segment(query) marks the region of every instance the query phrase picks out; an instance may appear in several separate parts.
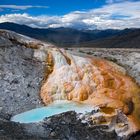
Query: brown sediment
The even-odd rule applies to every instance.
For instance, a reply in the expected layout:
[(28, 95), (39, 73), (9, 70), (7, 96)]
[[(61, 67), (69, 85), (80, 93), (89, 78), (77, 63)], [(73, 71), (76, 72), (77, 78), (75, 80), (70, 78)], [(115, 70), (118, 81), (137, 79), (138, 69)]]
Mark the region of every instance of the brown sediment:
[(39, 49), (42, 44), (38, 43), (29, 42), (28, 44), (25, 44), (25, 47), (35, 49)]
[[(104, 105), (108, 107), (106, 109), (109, 107), (117, 109), (121, 109), (127, 116), (131, 118), (131, 119), (140, 130), (140, 86), (135, 83), (134, 79), (125, 74), (121, 73), (123, 72), (118, 71), (112, 67), (111, 67), (110, 63), (108, 66), (108, 62), (103, 60), (102, 61), (94, 60), (94, 64), (97, 65), (100, 70), (101, 71), (106, 74), (103, 74), (104, 80), (104, 84), (100, 90), (107, 88), (104, 93), (99, 92), (98, 94), (103, 94), (107, 97), (114, 100), (114, 103), (110, 102)], [(99, 98), (95, 98), (99, 100), (103, 97), (103, 96)], [(111, 74), (111, 78), (110, 76)], [(111, 89), (113, 90), (110, 90)], [(92, 100), (91, 101), (92, 103)]]
[(13, 38), (8, 39), (14, 44), (18, 44), (22, 46), (22, 45), (28, 48), (35, 49), (39, 49), (42, 44), (40, 43), (38, 43), (34, 42), (36, 43), (32, 42), (27, 43), (25, 42), (19, 42), (17, 39)]
[[(46, 63), (47, 61), (47, 65), (43, 82), (41, 89), (40, 95), (43, 101), (46, 105), (54, 100), (63, 99), (69, 100), (86, 103), (95, 106), (101, 107), (101, 110), (107, 114), (113, 112), (113, 110), (118, 109), (122, 110), (124, 114), (131, 118), (131, 119), (140, 130), (139, 123), (140, 125), (140, 88), (131, 77), (126, 74), (124, 69), (118, 66), (118, 65), (106, 60), (98, 58), (91, 58), (87, 57), (87, 58), (73, 56), (69, 57), (64, 53), (57, 48), (58, 53), (65, 57), (60, 58), (66, 60), (67, 64), (61, 64), (63, 61), (59, 64), (63, 65), (54, 71), (53, 72), (54, 66), (53, 57), (51, 53), (52, 52), (48, 53)], [(59, 59), (55, 64), (61, 61)]]
[(43, 83), (46, 82), (46, 81), (48, 77), (53, 71), (54, 64), (53, 60), (53, 56), (52, 56), (51, 52), (48, 52), (45, 63), (46, 63), (46, 65), (44, 73)]
[(101, 107), (100, 110), (101, 108), (101, 112), (103, 112), (107, 114), (111, 114), (116, 110), (114, 108), (108, 107)]
[(64, 56), (68, 64), (71, 65), (71, 60), (64, 52), (59, 49), (60, 53)]
[(43, 101), (43, 103), (46, 103), (47, 101), (47, 104), (51, 102), (52, 102), (51, 94), (53, 94), (52, 92), (49, 96), (46, 92), (47, 91), (42, 88), (45, 83), (46, 83), (49, 76), (53, 71), (54, 64), (53, 59), (52, 53), (50, 52), (47, 53), (46, 62), (45, 60), (46, 66), (44, 72), (44, 76), (42, 81), (42, 85), (40, 93), (41, 98)]

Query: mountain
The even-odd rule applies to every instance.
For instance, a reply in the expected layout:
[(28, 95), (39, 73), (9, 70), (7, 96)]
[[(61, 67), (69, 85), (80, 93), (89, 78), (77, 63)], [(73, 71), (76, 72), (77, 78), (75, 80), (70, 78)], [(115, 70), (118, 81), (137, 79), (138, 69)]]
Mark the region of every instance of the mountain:
[(82, 43), (81, 43), (78, 45), (74, 45), (71, 47), (85, 47), (106, 48), (140, 48), (140, 29), (126, 29), (121, 32), (121, 33), (114, 35), (104, 38), (102, 38), (95, 40), (90, 41)]
[(140, 29), (132, 29), (116, 30), (112, 29), (102, 30), (78, 30), (70, 28), (62, 28), (64, 27), (58, 28), (49, 28), (45, 29), (37, 28), (33, 28), (25, 25), (21, 25), (14, 23), (6, 22), (4, 23), (0, 23), (0, 29), (5, 29), (9, 30), (14, 31), (21, 34), (38, 39), (42, 41), (54, 43), (56, 45), (62, 47), (94, 47), (99, 48), (97, 47), (104, 48), (110, 48), (114, 47), (116, 48), (120, 47), (125, 48), (140, 48)]

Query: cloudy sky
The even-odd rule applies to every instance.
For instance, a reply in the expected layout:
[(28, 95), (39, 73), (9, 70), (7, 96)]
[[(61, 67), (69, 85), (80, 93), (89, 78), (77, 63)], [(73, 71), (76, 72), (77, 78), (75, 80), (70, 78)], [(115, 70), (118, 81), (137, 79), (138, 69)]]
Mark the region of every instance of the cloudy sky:
[(13, 22), (21, 24), (24, 24), (33, 27), (44, 28), (53, 27), (51, 28), (62, 27), (67, 27), (79, 29), (107, 29), (111, 28), (115, 29), (134, 28), (140, 28), (140, 0), (21, 0), (0, 0), (0, 23), (5, 22)]

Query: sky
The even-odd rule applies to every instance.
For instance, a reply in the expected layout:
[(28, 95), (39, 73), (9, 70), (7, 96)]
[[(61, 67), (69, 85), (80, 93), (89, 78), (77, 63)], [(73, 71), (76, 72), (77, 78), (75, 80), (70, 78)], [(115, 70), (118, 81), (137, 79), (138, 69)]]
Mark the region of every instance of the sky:
[(113, 29), (136, 28), (140, 28), (140, 0), (0, 0), (0, 23), (5, 22), (12, 22), (20, 24), (24, 24), (32, 27), (43, 28), (53, 28), (64, 27), (80, 29), (86, 29), (90, 30), (97, 29), (108, 29), (112, 28)]

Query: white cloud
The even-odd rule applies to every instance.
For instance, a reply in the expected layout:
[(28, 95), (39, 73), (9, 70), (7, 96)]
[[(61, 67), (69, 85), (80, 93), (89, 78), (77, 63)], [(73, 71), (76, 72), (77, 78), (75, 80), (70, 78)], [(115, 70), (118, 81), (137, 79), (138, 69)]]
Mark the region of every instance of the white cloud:
[(106, 3), (110, 4), (118, 2), (123, 2), (128, 0), (106, 0)]
[(88, 11), (75, 11), (62, 16), (49, 16), (45, 15), (41, 16), (31, 16), (25, 13), (23, 14), (8, 14), (0, 16), (0, 22), (13, 22), (21, 24), (25, 24), (34, 27), (44, 28), (53, 27), (51, 28), (58, 27), (71, 27), (81, 29), (96, 29), (94, 28), (101, 29), (106, 29), (111, 28), (115, 29), (132, 28), (140, 28), (140, 1), (134, 2), (126, 1), (126, 2), (110, 4), (97, 9), (92, 9)]
[(7, 8), (11, 9), (24, 10), (32, 8), (48, 8), (48, 6), (39, 6), (25, 5), (24, 6), (18, 5), (0, 5), (0, 8), (4, 9)]

